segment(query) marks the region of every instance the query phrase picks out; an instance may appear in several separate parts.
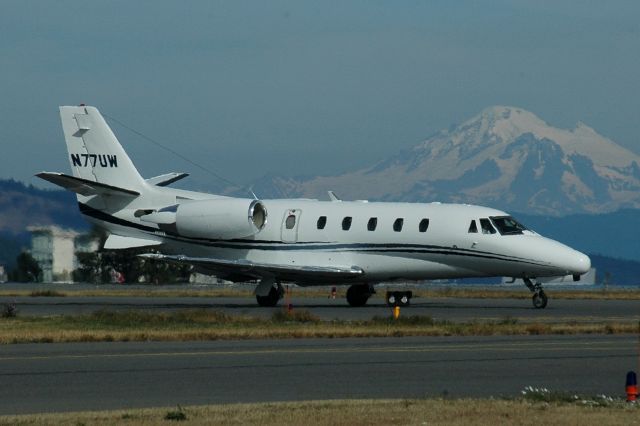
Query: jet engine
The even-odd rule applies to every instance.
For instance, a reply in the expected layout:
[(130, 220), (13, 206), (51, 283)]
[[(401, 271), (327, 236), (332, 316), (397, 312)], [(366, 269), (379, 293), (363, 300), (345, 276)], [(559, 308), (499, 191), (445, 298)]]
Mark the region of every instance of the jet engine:
[(188, 201), (158, 210), (139, 210), (136, 214), (142, 221), (156, 223), (161, 229), (170, 234), (193, 238), (216, 239), (224, 239), (245, 238), (257, 234), (265, 226), (267, 218), (267, 211), (263, 203), (257, 200), (230, 198), (222, 199)]

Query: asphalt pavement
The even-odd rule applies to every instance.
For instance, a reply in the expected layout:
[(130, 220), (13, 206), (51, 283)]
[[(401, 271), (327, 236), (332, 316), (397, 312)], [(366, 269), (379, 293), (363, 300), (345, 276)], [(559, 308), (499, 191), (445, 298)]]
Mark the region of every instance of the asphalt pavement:
[(428, 337), (397, 338), (269, 340), (209, 342), (162, 342), (39, 344), (8, 345), (0, 347), (0, 414), (8, 414), (203, 404), (355, 398), (486, 397), (516, 397), (525, 386), (530, 386), (595, 395), (623, 396), (626, 371), (638, 368), (638, 336), (584, 336)]

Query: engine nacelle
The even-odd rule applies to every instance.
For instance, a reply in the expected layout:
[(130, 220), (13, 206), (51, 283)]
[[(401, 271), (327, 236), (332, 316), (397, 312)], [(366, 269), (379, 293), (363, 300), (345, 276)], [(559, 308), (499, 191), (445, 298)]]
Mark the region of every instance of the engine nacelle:
[(139, 210), (140, 220), (158, 224), (160, 228), (168, 232), (191, 238), (224, 239), (245, 238), (257, 234), (265, 226), (267, 218), (267, 210), (261, 201), (255, 200), (232, 198), (223, 199), (188, 201), (155, 211)]
[(229, 198), (231, 199), (206, 200), (182, 203), (178, 206), (176, 214), (176, 226), (178, 234), (186, 237), (216, 239), (228, 239), (249, 237), (258, 233), (266, 223), (267, 212), (262, 202), (255, 200), (239, 199)]

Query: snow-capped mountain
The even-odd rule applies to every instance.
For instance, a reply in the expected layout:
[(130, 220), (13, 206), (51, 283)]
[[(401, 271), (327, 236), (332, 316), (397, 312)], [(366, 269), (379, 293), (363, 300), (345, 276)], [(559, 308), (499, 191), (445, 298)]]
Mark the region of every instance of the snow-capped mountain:
[(323, 197), (330, 188), (346, 199), (459, 202), (489, 205), (511, 211), (558, 215), (579, 212), (606, 212), (625, 207), (640, 208), (640, 157), (599, 134), (581, 122), (572, 131), (551, 127), (532, 113), (517, 107), (495, 106), (486, 109), (476, 116), (456, 127), (438, 133), (411, 149), (397, 154), (386, 160), (361, 170), (336, 176), (322, 176), (303, 179), (272, 177), (256, 184), (254, 188), (263, 197)]

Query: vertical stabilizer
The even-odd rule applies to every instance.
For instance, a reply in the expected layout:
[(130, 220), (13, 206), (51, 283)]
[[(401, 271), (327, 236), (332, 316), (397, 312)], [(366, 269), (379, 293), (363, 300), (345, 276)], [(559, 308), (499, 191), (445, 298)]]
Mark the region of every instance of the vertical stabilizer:
[(145, 186), (143, 179), (98, 110), (94, 107), (86, 106), (61, 106), (60, 111), (63, 130), (67, 146), (71, 168), (74, 176), (80, 178), (122, 188), (138, 190)]

